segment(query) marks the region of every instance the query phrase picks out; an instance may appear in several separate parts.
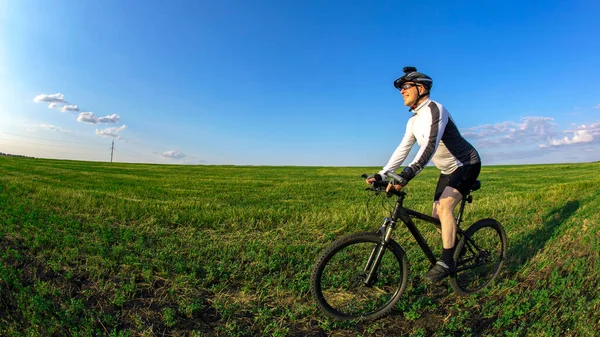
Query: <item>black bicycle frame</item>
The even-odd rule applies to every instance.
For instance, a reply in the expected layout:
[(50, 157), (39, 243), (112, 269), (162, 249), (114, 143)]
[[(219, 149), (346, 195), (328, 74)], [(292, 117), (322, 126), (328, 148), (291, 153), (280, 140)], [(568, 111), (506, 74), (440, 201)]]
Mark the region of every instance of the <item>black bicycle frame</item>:
[[(383, 254), (388, 245), (391, 233), (399, 218), (404, 223), (432, 265), (437, 261), (431, 249), (411, 218), (416, 218), (434, 224), (436, 227), (441, 228), (441, 223), (439, 219), (432, 217), (410, 209), (404, 208), (403, 203), (406, 193), (401, 191), (397, 192), (398, 198), (390, 219), (386, 218), (382, 227), (385, 231), (382, 236), (382, 240), (379, 245), (375, 245), (370, 255), (364, 270), (366, 277), (364, 281), (366, 285), (370, 284), (381, 260)], [(458, 215), (456, 219), (457, 225), (457, 235), (464, 236), (464, 231), (459, 227), (466, 202), (471, 202), (471, 195), (466, 195), (462, 200)], [(469, 239), (470, 243), (474, 245), (473, 241)], [(475, 244), (477, 250), (478, 248)]]
[[(398, 218), (405, 224), (433, 266), (436, 262), (436, 259), (431, 249), (412, 220), (412, 218), (416, 218), (432, 224), (441, 229), (441, 224), (440, 220), (431, 216), (409, 209), (403, 207), (403, 201), (406, 194), (399, 194), (392, 216), (392, 221), (397, 221)], [(463, 197), (461, 201), (461, 205), (456, 220), (457, 238), (464, 235), (464, 231), (459, 227), (462, 220), (462, 217), (466, 203), (473, 201), (470, 194)]]

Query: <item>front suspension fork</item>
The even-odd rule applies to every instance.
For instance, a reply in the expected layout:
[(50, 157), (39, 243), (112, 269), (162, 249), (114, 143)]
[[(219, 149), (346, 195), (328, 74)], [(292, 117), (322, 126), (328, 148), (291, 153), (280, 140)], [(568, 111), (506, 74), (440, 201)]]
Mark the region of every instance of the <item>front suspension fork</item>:
[(364, 285), (370, 286), (372, 282), (381, 261), (383, 255), (388, 245), (391, 235), (393, 229), (395, 225), (395, 221), (386, 218), (383, 224), (380, 229), (381, 239), (380, 243), (374, 245), (370, 255), (363, 271), (366, 276), (364, 280)]

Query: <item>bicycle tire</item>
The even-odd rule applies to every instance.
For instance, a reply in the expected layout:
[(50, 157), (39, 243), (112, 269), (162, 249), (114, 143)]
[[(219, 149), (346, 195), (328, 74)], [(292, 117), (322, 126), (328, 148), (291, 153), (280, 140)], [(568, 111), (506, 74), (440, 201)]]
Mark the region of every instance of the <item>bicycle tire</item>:
[[(371, 285), (364, 285), (364, 268), (369, 256), (375, 247), (381, 247), (381, 237), (379, 233), (363, 232), (348, 235), (337, 240), (327, 247), (317, 259), (311, 274), (311, 292), (319, 308), (329, 316), (339, 320), (371, 320), (376, 319), (388, 313), (395, 305), (406, 288), (408, 277), (408, 264), (405, 252), (395, 241), (391, 239), (385, 250), (375, 278), (375, 283)], [(372, 292), (374, 296), (371, 303), (367, 298)], [(342, 265), (336, 269), (338, 261)], [(362, 299), (366, 300), (362, 308)], [(349, 298), (356, 294), (356, 298)]]
[[(507, 237), (505, 231), (499, 222), (493, 219), (483, 219), (477, 221), (465, 231), (465, 235), (459, 240), (454, 254), (454, 258), (457, 264), (457, 272), (450, 276), (450, 284), (453, 290), (458, 294), (462, 296), (474, 294), (480, 291), (492, 282), (497, 276), (506, 258), (507, 248)], [(480, 248), (479, 250), (473, 245), (473, 241)]]

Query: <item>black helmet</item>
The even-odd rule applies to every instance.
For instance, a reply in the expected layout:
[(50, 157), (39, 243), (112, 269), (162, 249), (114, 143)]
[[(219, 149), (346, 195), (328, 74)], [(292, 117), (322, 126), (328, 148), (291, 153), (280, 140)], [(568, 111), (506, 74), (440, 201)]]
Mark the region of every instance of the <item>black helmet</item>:
[(429, 91), (431, 90), (433, 82), (431, 77), (417, 71), (416, 67), (408, 66), (403, 68), (404, 75), (394, 81), (394, 86), (400, 91), (405, 82), (414, 82), (423, 85)]

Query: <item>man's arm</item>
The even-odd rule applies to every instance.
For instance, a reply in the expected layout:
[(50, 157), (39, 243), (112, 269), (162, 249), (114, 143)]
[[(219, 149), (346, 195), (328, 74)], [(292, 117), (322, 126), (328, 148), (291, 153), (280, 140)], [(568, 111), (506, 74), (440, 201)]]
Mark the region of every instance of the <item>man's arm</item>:
[(430, 126), (426, 135), (427, 142), (421, 146), (415, 158), (403, 171), (400, 176), (404, 178), (403, 186), (420, 172), (429, 162), (433, 156), (445, 131), (445, 128), (448, 122), (448, 115), (444, 109), (440, 109), (438, 105), (432, 102), (429, 106), (430, 110), (430, 114), (426, 116), (431, 117)]
[(388, 162), (378, 174), (379, 174), (383, 180), (387, 177), (386, 173), (392, 171), (390, 172), (394, 172), (401, 165), (408, 155), (412, 147), (416, 141), (416, 139), (413, 133), (412, 125), (413, 123), (413, 118), (410, 118), (406, 125), (406, 129), (405, 133), (401, 142), (394, 152), (390, 158)]

